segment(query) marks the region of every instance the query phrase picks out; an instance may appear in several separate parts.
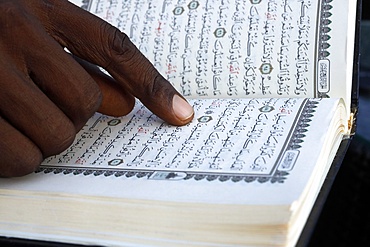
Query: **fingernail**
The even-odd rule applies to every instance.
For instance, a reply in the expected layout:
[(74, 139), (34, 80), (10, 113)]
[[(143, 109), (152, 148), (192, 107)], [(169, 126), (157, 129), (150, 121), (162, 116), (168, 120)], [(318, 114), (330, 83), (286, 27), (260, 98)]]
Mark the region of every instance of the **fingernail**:
[(192, 106), (189, 103), (179, 96), (175, 94), (173, 98), (173, 109), (177, 117), (182, 120), (186, 120), (192, 117), (194, 113)]

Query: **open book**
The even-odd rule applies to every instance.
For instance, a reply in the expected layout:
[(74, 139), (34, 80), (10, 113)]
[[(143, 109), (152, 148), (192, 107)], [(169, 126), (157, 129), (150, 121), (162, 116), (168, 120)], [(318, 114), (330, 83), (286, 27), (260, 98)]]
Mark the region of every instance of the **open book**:
[(352, 134), (353, 114), (351, 106), (357, 6), (356, 1), (306, 0), (289, 1), (263, 0), (228, 1), (164, 0), (160, 1), (74, 0), (75, 4), (105, 19), (125, 32), (156, 67), (189, 101), (195, 109), (195, 119), (184, 127), (166, 125), (138, 101), (132, 113), (118, 119), (96, 113), (78, 134), (73, 144), (63, 153), (46, 159), (36, 173), (20, 178), (0, 179), (0, 236), (84, 244), (116, 246), (295, 246), (342, 140)]

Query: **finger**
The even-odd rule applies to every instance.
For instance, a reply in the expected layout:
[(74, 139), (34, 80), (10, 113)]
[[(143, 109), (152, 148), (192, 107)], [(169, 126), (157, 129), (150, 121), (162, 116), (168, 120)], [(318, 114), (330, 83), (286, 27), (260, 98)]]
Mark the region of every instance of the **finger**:
[[(101, 100), (101, 96), (99, 88), (90, 75), (72, 58), (64, 51), (63, 47), (48, 34), (45, 29), (32, 13), (30, 13), (26, 7), (21, 8), (21, 4), (37, 4), (39, 1), (27, 1), (20, 3), (16, 3), (9, 1), (6, 5), (8, 10), (0, 17), (3, 19), (1, 23), (7, 23), (8, 18), (13, 21), (14, 26), (6, 25), (2, 25), (2, 33), (0, 46), (4, 54), (9, 54), (8, 64), (15, 64), (16, 67), (10, 69), (21, 72), (26, 76), (32, 78), (18, 78), (22, 81), (26, 80), (32, 85), (34, 81), (38, 86), (49, 99), (68, 116), (75, 125), (76, 129), (80, 129), (98, 108)], [(6, 62), (6, 57), (1, 59)]]
[[(0, 73), (1, 77), (0, 84), (0, 88), (6, 88), (6, 90), (0, 90), (0, 115), (11, 125), (35, 144), (41, 151), (44, 157), (57, 154), (64, 150), (73, 142), (76, 132), (75, 126), (70, 120), (34, 83), (19, 70), (9, 65), (10, 64), (0, 63)], [(6, 61), (11, 61), (9, 57)]]
[(105, 73), (100, 70), (97, 66), (90, 63), (75, 56), (74, 57), (79, 63), (91, 76), (98, 85), (100, 89), (102, 96), (102, 102), (97, 112), (112, 116), (123, 116), (128, 114), (133, 109), (135, 102), (135, 98), (121, 87), (117, 83), (114, 79)]
[(70, 120), (74, 123), (76, 130), (82, 128), (86, 122), (97, 110), (101, 103), (101, 93), (99, 88), (92, 77), (69, 55), (65, 52), (59, 44), (47, 34), (41, 30), (34, 28), (33, 33), (28, 36), (34, 46), (32, 50), (28, 49), (23, 51), (27, 68), (28, 68), (31, 78), (49, 99), (68, 116)]
[(30, 173), (36, 170), (39, 165), (43, 160), (43, 156), (41, 152), (37, 146), (28, 138), (12, 126), (4, 119), (0, 115), (0, 177), (9, 177), (22, 176)]
[(192, 108), (186, 101), (172, 86), (169, 82), (162, 77), (154, 67), (139, 51), (126, 35), (99, 18), (81, 9), (74, 5), (64, 1), (59, 1), (53, 7), (58, 9), (57, 14), (50, 16), (50, 26), (46, 27), (51, 34), (63, 45), (67, 47), (74, 54), (92, 63), (99, 65), (108, 71), (122, 87), (123, 87), (131, 94), (138, 98), (154, 113), (166, 121), (172, 124), (179, 125), (185, 124), (191, 120), (193, 116), (193, 112)]

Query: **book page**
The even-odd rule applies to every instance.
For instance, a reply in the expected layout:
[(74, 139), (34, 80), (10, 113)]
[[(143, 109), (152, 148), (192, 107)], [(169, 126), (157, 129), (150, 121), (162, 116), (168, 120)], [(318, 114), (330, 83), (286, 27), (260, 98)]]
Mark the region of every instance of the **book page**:
[(172, 126), (162, 121), (141, 104), (137, 104), (135, 109), (129, 115), (122, 118), (114, 118), (103, 115), (97, 114), (91, 119), (78, 134), (75, 141), (67, 150), (56, 156), (46, 159), (41, 168), (44, 171), (48, 169), (60, 169), (65, 173), (105, 174), (119, 176), (127, 173), (149, 175), (149, 179), (186, 179), (195, 176), (211, 177), (236, 175), (241, 174), (240, 179), (257, 175), (273, 178), (276, 168), (280, 166), (278, 170), (283, 171), (282, 167), (289, 170), (293, 167), (300, 148), (304, 140), (304, 133), (318, 102), (316, 100), (271, 98), (269, 99), (219, 99), (195, 100), (191, 101), (196, 113), (195, 120), (185, 126)]
[[(345, 123), (343, 106), (338, 108), (339, 100), (329, 99), (273, 98), (259, 99), (207, 99), (190, 101), (196, 110), (195, 119), (185, 127), (171, 126), (164, 123), (139, 103), (129, 115), (119, 118), (114, 118), (96, 114), (79, 133), (74, 142), (64, 153), (46, 159), (36, 173), (21, 179), (0, 180), (1, 188), (22, 188), (26, 190), (36, 190), (99, 196), (113, 196), (155, 200), (198, 201), (213, 203), (260, 203), (265, 204), (291, 202), (300, 196), (314, 169), (323, 169), (330, 166), (329, 155), (339, 144), (344, 130), (339, 127)], [(239, 198), (241, 192), (246, 198)], [(285, 191), (283, 196), (278, 193)], [(337, 110), (342, 110), (340, 115)]]
[(349, 1), (335, 5), (332, 1), (310, 0), (289, 1), (285, 0), (216, 1), (212, 0), (202, 1), (191, 0), (173, 1), (169, 0), (155, 1), (86, 0), (82, 1), (72, 1), (114, 25), (127, 34), (130, 38), (164, 76), (186, 97), (333, 97), (344, 98), (347, 104), (350, 98), (352, 79), (355, 9), (356, 1)]

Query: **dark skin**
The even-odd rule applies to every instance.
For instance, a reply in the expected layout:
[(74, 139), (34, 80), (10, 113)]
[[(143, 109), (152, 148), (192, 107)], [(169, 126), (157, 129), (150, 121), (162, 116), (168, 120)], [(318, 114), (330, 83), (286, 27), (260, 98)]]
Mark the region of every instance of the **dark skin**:
[[(107, 23), (65, 0), (0, 0), (0, 150), (0, 177), (23, 176), (34, 171), (46, 157), (60, 153), (71, 145), (76, 134), (96, 111), (113, 116), (121, 116), (131, 112), (136, 97), (156, 115), (172, 125), (184, 125), (193, 119), (193, 109), (171, 85), (136, 48), (126, 35)], [(112, 77), (105, 75), (96, 66), (100, 66), (109, 72)], [(67, 53), (64, 48), (68, 49), (72, 54)]]

